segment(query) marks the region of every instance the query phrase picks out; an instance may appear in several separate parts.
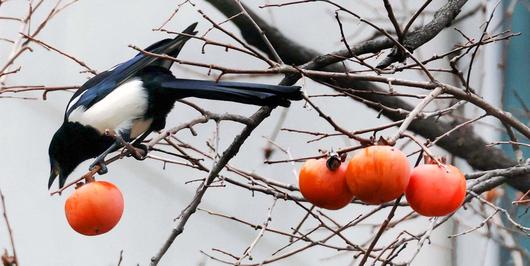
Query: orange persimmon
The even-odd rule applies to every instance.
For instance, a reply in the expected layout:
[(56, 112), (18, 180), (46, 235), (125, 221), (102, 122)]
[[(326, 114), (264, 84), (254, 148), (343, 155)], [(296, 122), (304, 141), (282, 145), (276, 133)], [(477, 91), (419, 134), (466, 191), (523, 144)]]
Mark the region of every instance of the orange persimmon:
[(349, 162), (347, 167), (346, 178), (349, 189), (355, 196), (355, 197), (368, 204), (381, 204), (395, 199), (404, 193), (408, 183), (410, 174), (410, 167), (406, 155), (398, 149), (390, 146), (377, 145), (364, 148), (357, 152)]
[(445, 216), (457, 210), (462, 204), (465, 198), (466, 192), (466, 180), (464, 174), (457, 168), (448, 164), (441, 165), (433, 164), (424, 164), (413, 169), (411, 175), (409, 183), (406, 192), (406, 196), (411, 208), (420, 214), (426, 216)]
[(65, 204), (65, 212), (67, 220), (71, 227), (80, 234), (87, 235), (97, 235), (105, 233), (111, 230), (119, 221), (122, 215), (124, 207), (124, 202), (123, 197), (119, 189), (111, 183), (103, 181), (94, 181), (83, 185), (75, 190), (73, 194), (68, 197)]
[(338, 163), (336, 169), (330, 168), (327, 164), (327, 159), (312, 159), (306, 161), (300, 171), (299, 178), (299, 185), (300, 191), (306, 200), (319, 207), (334, 210), (344, 207), (352, 201), (353, 197), (352, 193), (348, 190), (345, 178), (346, 166), (347, 165)]

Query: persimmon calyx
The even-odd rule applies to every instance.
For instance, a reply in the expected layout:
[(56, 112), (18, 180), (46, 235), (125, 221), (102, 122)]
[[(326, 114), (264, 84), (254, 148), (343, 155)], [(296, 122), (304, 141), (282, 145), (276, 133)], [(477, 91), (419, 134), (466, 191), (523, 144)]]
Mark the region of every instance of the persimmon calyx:
[(326, 165), (329, 170), (334, 171), (338, 169), (343, 161), (341, 156), (337, 153), (332, 151), (326, 161)]
[(384, 146), (394, 146), (395, 144), (395, 142), (392, 142), (387, 139), (386, 139), (383, 137), (381, 135), (375, 144), (377, 145)]
[(439, 157), (435, 156), (436, 157), (431, 157), (430, 155), (424, 154), (423, 159), (425, 164), (440, 164), (440, 163), (445, 165), (446, 163), (447, 165), (447, 158), (444, 156)]

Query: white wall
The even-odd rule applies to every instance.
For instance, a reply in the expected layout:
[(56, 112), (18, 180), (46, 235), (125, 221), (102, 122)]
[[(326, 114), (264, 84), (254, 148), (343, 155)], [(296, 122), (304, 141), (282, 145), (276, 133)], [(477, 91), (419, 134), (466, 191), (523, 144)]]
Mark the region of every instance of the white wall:
[[(160, 162), (125, 159), (111, 165), (109, 173), (101, 178), (116, 183), (124, 193), (126, 206), (124, 215), (119, 225), (109, 233), (98, 237), (85, 237), (77, 234), (70, 229), (64, 217), (63, 206), (66, 195), (50, 197), (46, 188), (49, 169), (47, 150), (50, 138), (61, 122), (64, 107), (71, 94), (63, 92), (51, 92), (47, 101), (27, 101), (11, 99), (0, 99), (0, 119), (2, 126), (0, 137), (0, 187), (6, 197), (9, 216), (13, 226), (18, 255), (22, 265), (116, 265), (120, 250), (124, 250), (124, 265), (145, 265), (158, 250), (175, 224), (173, 220), (192, 198), (197, 183), (184, 185), (185, 181), (205, 177), (204, 173), (169, 165), (164, 171)], [(79, 2), (53, 20), (39, 38), (78, 57), (90, 66), (101, 71), (127, 59), (135, 53), (127, 44), (145, 46), (166, 36), (150, 31), (161, 24), (172, 11), (176, 1), (92, 1)], [(248, 227), (199, 212), (192, 217), (185, 230), (166, 254), (161, 265), (197, 265), (205, 260), (207, 265), (218, 265), (213, 261), (207, 260), (198, 250), (211, 253), (211, 248), (218, 248), (240, 255), (258, 232)], [(274, 21), (286, 34), (321, 52), (333, 51), (340, 47), (339, 34), (331, 9), (322, 5), (309, 5), (301, 7), (273, 10)], [(35, 46), (35, 51), (16, 62), (24, 67), (22, 72), (8, 80), (8, 85), (21, 84), (72, 85), (84, 83), (88, 75), (77, 73), (82, 69), (77, 65), (56, 54)], [(258, 194), (253, 198), (248, 191), (229, 187), (208, 189), (200, 207), (236, 216), (258, 224), (263, 222), (272, 198)], [(269, 135), (281, 110), (276, 110), (252, 135), (232, 164), (284, 182), (296, 184), (290, 165), (267, 166), (262, 163), (263, 136)], [(337, 117), (340, 124), (353, 130), (387, 123), (387, 119), (376, 119), (376, 113), (358, 103), (334, 98), (331, 105), (329, 100), (316, 100), (326, 112)], [(206, 56), (200, 53), (201, 42), (191, 40), (181, 54), (182, 58), (239, 67), (259, 68), (264, 66), (252, 58), (233, 53), (227, 54), (221, 49), (208, 46)], [(282, 132), (276, 142), (290, 148), (295, 157), (316, 154), (317, 149), (339, 148), (349, 144), (343, 139), (337, 138), (311, 144), (305, 144), (306, 138)], [(414, 265), (448, 265), (450, 244), (446, 237), (449, 231), (442, 229), (433, 234), (433, 244), (422, 251)], [(292, 105), (285, 127), (326, 131), (332, 130), (314, 112), (298, 102)], [(276, 265), (344, 265), (351, 261), (351, 255), (344, 255), (328, 260), (320, 260), (335, 255), (335, 251), (321, 249), (306, 252)], [(292, 203), (280, 201), (275, 209), (271, 226), (289, 231), (305, 214)], [(285, 243), (284, 239), (268, 233), (253, 252), (254, 263), (266, 258), (277, 248)], [(200, 20), (199, 31), (204, 31), (209, 25), (190, 8), (185, 8), (169, 25), (169, 29), (180, 30), (192, 22)], [(214, 111), (250, 114), (257, 108), (234, 104), (193, 100)], [(386, 210), (358, 228), (348, 231), (347, 235), (361, 244), (373, 228), (368, 224), (380, 223), (386, 215)], [(181, 105), (177, 105), (170, 116), (168, 126), (176, 125), (194, 118), (197, 114)], [(210, 124), (198, 127), (201, 136), (193, 137), (186, 131), (178, 135), (203, 148), (205, 140), (211, 137), (214, 127)], [(221, 127), (221, 147), (225, 148), (242, 127), (224, 122)], [(329, 214), (345, 222), (368, 209), (356, 206), (351, 206)], [(9, 2), (0, 7), (0, 15), (20, 13), (26, 10), (21, 3)], [(405, 225), (408, 231), (415, 232), (425, 230), (430, 224), (425, 218)], [(442, 35), (420, 52), (426, 57), (447, 40), (447, 35)], [(218, 21), (226, 19), (220, 13), (205, 3), (197, 1), (200, 7)], [(305, 89), (310, 93), (331, 91), (305, 79)], [(174, 67), (173, 72), (179, 76), (204, 78), (181, 67)], [(352, 3), (348, 5), (363, 14), (372, 14), (372, 9)], [(2, 22), (0, 36), (13, 35), (18, 27), (4, 27)], [(242, 76), (238, 79), (274, 83), (282, 77), (251, 79)], [(0, 230), (0, 247), (8, 247), (8, 240), (4, 230)], [(0, 63), (8, 53), (9, 45), (0, 44)], [(373, 32), (366, 29), (355, 39), (360, 40)], [(88, 168), (85, 163), (72, 176), (80, 175)], [(349, 23), (347, 31), (354, 32), (359, 23)], [(404, 255), (410, 255), (416, 247), (411, 243)], [(223, 35), (214, 33), (209, 37), (227, 40)], [(270, 19), (269, 11), (257, 10), (266, 18)], [(409, 209), (399, 210), (397, 217), (405, 215)], [(381, 243), (390, 240), (394, 236), (385, 236)], [(274, 159), (284, 158), (280, 153), (276, 153)], [(439, 7), (440, 3), (431, 5), (433, 9)], [(226, 24), (228, 29), (235, 30), (232, 25)], [(334, 30), (318, 30), (328, 27)]]

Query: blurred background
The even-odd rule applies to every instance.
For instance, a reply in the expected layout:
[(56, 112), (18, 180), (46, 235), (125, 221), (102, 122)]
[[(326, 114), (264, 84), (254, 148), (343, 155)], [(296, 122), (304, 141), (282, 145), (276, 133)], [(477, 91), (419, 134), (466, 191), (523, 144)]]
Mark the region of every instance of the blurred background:
[[(176, 224), (174, 220), (191, 200), (199, 183), (186, 181), (204, 178), (205, 174), (185, 167), (147, 160), (123, 159), (109, 166), (109, 174), (97, 178), (115, 183), (125, 196), (125, 212), (118, 226), (102, 236), (88, 237), (77, 234), (69, 227), (64, 216), (64, 202), (71, 189), (60, 196), (51, 196), (46, 188), (49, 174), (48, 147), (52, 135), (62, 122), (64, 110), (72, 92), (49, 92), (46, 101), (41, 100), (42, 92), (23, 94), (40, 100), (0, 99), (0, 170), (0, 187), (5, 197), (20, 265), (116, 265), (123, 249), (123, 265), (147, 265), (160, 248)], [(125, 1), (82, 0), (69, 7), (50, 21), (38, 38), (76, 57), (100, 72), (137, 54), (128, 44), (144, 47), (168, 36), (152, 30), (162, 25), (180, 2), (171, 0), (147, 1), (141, 0)], [(212, 253), (212, 248), (220, 248), (241, 255), (258, 233), (253, 228), (200, 211), (191, 217), (185, 229), (162, 260), (160, 265), (220, 265), (199, 252)], [(431, 236), (432, 242), (420, 252), (413, 265), (500, 265), (501, 254), (496, 243), (484, 237), (480, 231), (453, 239), (446, 237), (476, 225), (483, 219), (463, 209), (455, 216), (466, 223), (448, 222)], [(261, 9), (257, 6), (273, 1), (243, 1), (254, 11), (285, 34), (320, 53), (331, 52), (343, 48), (333, 9), (325, 5), (310, 4), (293, 7)], [(516, 106), (513, 94), (502, 95), (504, 86), (519, 87), (524, 97), (528, 97), (528, 71), (528, 62), (530, 58), (527, 48), (512, 47), (514, 40), (508, 47), (501, 43), (486, 46), (481, 50), (471, 81), (485, 99), (500, 106), (503, 100)], [(53, 86), (81, 85), (90, 77), (79, 65), (58, 54), (33, 44), (33, 51), (18, 59), (22, 71), (4, 80), (6, 85), (27, 84)], [(230, 164), (285, 183), (297, 184), (297, 169), (301, 164), (264, 165), (263, 150), (283, 111), (280, 107), (256, 129)], [(272, 197), (228, 185), (208, 190), (199, 208), (237, 217), (261, 225), (272, 202)], [(390, 121), (360, 103), (338, 97), (313, 99), (319, 106), (345, 128), (356, 130), (386, 124)], [(254, 58), (208, 45), (203, 55), (201, 41), (191, 39), (178, 57), (191, 61), (211, 63), (235, 68), (266, 69), (266, 65)], [(305, 143), (312, 138), (281, 131), (275, 141), (297, 157), (316, 155), (319, 149), (338, 149), (352, 144), (348, 139), (330, 138), (317, 142)], [(166, 26), (168, 30), (179, 31), (198, 20), (200, 34), (211, 26), (195, 9), (201, 9), (218, 23), (226, 19), (219, 11), (204, 1), (196, 0), (197, 8), (186, 4)], [(351, 254), (325, 249), (310, 249), (272, 265), (348, 265), (352, 259)], [(283, 127), (327, 132), (333, 130), (316, 113), (301, 102), (294, 102), (290, 108)], [(454, 26), (478, 39), (482, 31), (480, 27), (490, 14), (496, 1), (469, 1), (462, 13), (468, 12), (487, 2), (480, 10)], [(270, 226), (288, 231), (302, 219), (305, 213), (301, 208), (293, 208), (294, 203), (280, 200), (274, 210)], [(427, 58), (438, 52), (449, 50), (464, 39), (452, 29), (447, 29), (414, 53), (420, 58)], [(346, 6), (388, 28), (386, 15), (381, 1), (340, 1)], [(388, 211), (384, 211), (344, 234), (362, 245), (376, 230)], [(285, 238), (267, 232), (252, 253), (253, 262), (260, 262), (285, 243)], [(258, 108), (239, 104), (191, 99), (210, 111), (250, 115)], [(215, 123), (196, 126), (199, 136), (192, 136), (188, 130), (180, 132), (178, 137), (207, 151), (205, 142), (214, 136)], [(357, 43), (373, 35), (374, 31), (358, 21), (344, 19), (346, 35), (350, 43)], [(393, 240), (396, 233), (405, 229), (413, 233), (428, 229), (430, 222), (427, 218), (419, 218), (399, 226), (383, 236), (382, 243)], [(197, 117), (197, 113), (184, 105), (177, 103), (168, 120), (167, 127), (175, 126)], [(0, 16), (21, 17), (28, 11), (28, 1), (12, 0), (0, 4)], [(513, 19), (519, 23), (513, 32), (529, 30), (528, 0), (514, 5)], [(339, 221), (348, 221), (374, 207), (351, 205), (341, 210), (325, 212)], [(224, 121), (220, 126), (220, 146), (223, 151), (243, 127)], [(212, 79), (207, 70), (177, 65), (172, 70), (177, 77)], [(475, 127), (486, 140), (498, 139), (500, 132), (495, 129), (495, 120), (486, 120)], [(20, 28), (16, 21), (0, 21), (0, 37), (16, 39)], [(407, 17), (421, 6), (423, 1), (392, 1), (396, 10), (402, 10)], [(232, 76), (228, 79), (276, 84), (283, 76)], [(331, 93), (330, 89), (303, 78), (298, 82), (308, 94)], [(492, 24), (499, 25), (512, 1), (502, 2)], [(10, 53), (10, 42), (0, 42), (0, 62), (4, 62)], [(5, 226), (0, 226), (0, 247), (10, 247)], [(233, 43), (226, 35), (214, 30), (207, 36), (212, 39)], [(400, 78), (423, 80), (423, 76), (408, 72), (395, 74)], [(73, 177), (81, 176), (89, 168), (87, 161), (74, 172)], [(431, 14), (446, 1), (434, 1), (427, 9)], [(405, 260), (416, 250), (412, 246), (399, 255)], [(288, 159), (285, 154), (276, 150), (271, 159)], [(44, 11), (53, 8), (54, 1), (43, 1)], [(239, 35), (238, 28), (227, 22), (225, 28)], [(526, 77), (521, 83), (513, 84), (512, 75)], [(35, 24), (48, 14), (41, 12), (34, 15)], [(528, 33), (516, 41), (528, 46)], [(451, 77), (439, 73), (438, 79), (451, 83)], [(462, 113), (473, 118), (476, 111), (470, 108)], [(397, 216), (402, 217), (411, 210), (399, 208)], [(498, 65), (504, 62), (520, 64), (502, 68)], [(456, 161), (466, 172), (471, 171), (462, 161)], [(383, 137), (392, 134), (395, 128), (382, 132)], [(410, 144), (403, 149), (409, 152), (417, 149)], [(419, 19), (418, 24), (431, 19), (427, 16)], [(524, 53), (519, 55), (510, 54), (512, 50)], [(445, 154), (443, 150), (435, 150), (440, 156)], [(405, 92), (420, 93), (412, 88)]]

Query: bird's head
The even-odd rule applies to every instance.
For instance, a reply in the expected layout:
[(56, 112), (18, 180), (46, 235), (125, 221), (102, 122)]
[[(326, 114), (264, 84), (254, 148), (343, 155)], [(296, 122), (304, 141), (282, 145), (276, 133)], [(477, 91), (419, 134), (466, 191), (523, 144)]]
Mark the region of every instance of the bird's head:
[(78, 123), (66, 122), (56, 131), (49, 146), (50, 172), (48, 187), (49, 189), (58, 176), (59, 182), (59, 188), (63, 187), (69, 175), (74, 171), (77, 166), (86, 160), (95, 157), (104, 151), (113, 142), (110, 137), (103, 136), (94, 129), (89, 127), (84, 126)]
[(49, 180), (48, 185), (48, 190), (58, 176), (59, 178), (59, 188), (62, 188), (67, 178), (75, 168), (75, 167), (82, 162), (76, 160), (72, 160), (71, 153), (72, 148), (70, 147), (67, 132), (67, 128), (63, 124), (56, 132), (53, 137), (49, 146), (50, 172)]

